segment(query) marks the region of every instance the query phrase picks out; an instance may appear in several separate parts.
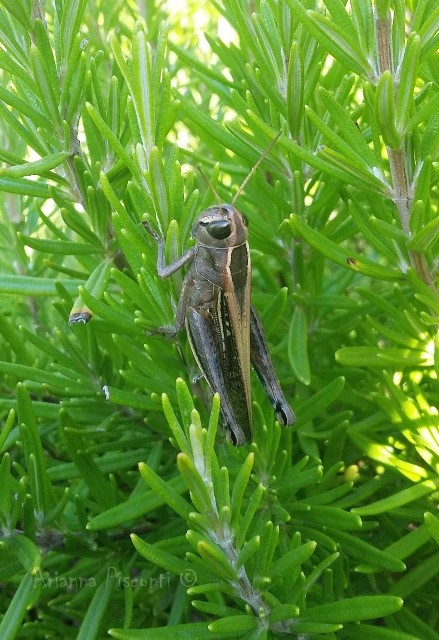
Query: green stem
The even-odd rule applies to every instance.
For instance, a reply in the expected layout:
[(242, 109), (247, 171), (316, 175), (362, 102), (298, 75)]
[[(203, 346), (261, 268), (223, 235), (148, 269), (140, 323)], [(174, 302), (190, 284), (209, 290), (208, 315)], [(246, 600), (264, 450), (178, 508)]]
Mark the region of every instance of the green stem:
[(407, 176), (406, 163), (406, 159), (403, 149), (396, 150), (387, 148), (393, 185), (393, 200), (397, 208), (402, 228), (408, 239), (410, 236), (410, 212), (412, 207), (413, 201), (409, 188)]
[[(232, 567), (236, 569), (236, 564), (238, 557), (238, 552), (234, 544), (233, 536), (233, 532), (229, 526), (224, 526), (219, 516), (216, 498), (213, 487), (213, 479), (209, 473), (205, 470), (204, 463), (201, 468), (194, 455), (193, 461), (205, 483), (210, 495), (211, 505), (211, 512), (208, 514), (212, 525), (211, 538), (222, 550), (226, 555)], [(237, 596), (251, 607), (257, 617), (261, 620), (261, 612), (268, 625), (267, 619), (272, 609), (265, 600), (260, 591), (254, 588), (244, 566), (242, 566), (238, 572), (238, 579), (230, 584), (235, 591)], [(284, 622), (273, 625), (273, 629), (280, 633), (290, 633), (289, 625)]]

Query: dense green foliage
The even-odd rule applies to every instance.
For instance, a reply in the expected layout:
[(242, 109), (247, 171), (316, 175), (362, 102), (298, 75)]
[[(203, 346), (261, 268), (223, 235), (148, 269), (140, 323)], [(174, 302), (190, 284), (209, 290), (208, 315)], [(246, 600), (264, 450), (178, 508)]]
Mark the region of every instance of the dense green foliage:
[[(439, 519), (434, 513), (439, 495), (438, 360), (435, 350), (438, 315), (439, 8), (436, 0), (228, 0), (188, 2), (186, 12), (153, 0), (142, 3), (74, 0), (3, 0), (0, 4), (0, 416), (0, 638), (94, 639), (112, 636), (120, 639), (275, 638), (280, 634), (299, 639), (439, 640)], [(254, 378), (254, 442), (236, 449), (226, 441), (218, 418), (219, 400), (193, 379), (197, 371), (184, 332), (174, 342), (147, 332), (173, 320), (183, 275), (161, 282), (156, 276), (157, 247), (141, 225), (146, 218), (165, 236), (168, 261), (189, 247), (192, 220), (215, 199), (197, 169), (204, 173), (226, 203), (279, 131), (280, 135), (236, 203), (249, 219), (253, 269), (253, 301), (262, 316), (278, 375), (299, 419), (291, 430), (279, 427), (259, 382)], [(71, 312), (92, 315), (89, 323), (68, 325)]]

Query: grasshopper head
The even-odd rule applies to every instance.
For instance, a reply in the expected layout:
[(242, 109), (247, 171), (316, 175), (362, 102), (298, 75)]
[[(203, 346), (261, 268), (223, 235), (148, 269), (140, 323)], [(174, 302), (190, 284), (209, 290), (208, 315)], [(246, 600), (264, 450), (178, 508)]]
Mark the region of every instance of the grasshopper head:
[(227, 204), (213, 206), (202, 212), (194, 224), (192, 230), (192, 236), (197, 239), (199, 243), (210, 247), (223, 248), (227, 248), (237, 246), (243, 243), (247, 240), (247, 219), (231, 205)]

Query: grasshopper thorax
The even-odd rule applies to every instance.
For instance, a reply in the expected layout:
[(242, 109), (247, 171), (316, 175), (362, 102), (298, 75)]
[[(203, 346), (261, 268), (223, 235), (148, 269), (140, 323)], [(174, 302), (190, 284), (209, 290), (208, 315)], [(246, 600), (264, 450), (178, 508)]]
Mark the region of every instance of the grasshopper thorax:
[(246, 242), (247, 238), (247, 219), (237, 210), (232, 205), (226, 204), (211, 206), (199, 215), (192, 228), (191, 234), (201, 245), (218, 248), (228, 248), (238, 246)]

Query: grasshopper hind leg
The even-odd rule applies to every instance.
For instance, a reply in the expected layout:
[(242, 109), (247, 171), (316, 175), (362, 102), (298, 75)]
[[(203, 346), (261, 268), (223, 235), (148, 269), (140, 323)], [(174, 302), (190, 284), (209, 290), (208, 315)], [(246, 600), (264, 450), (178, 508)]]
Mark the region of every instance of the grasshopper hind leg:
[(285, 397), (275, 373), (260, 320), (255, 310), (251, 306), (250, 339), (250, 354), (251, 362), (267, 394), (274, 409), (279, 422), (285, 426), (289, 426), (295, 423), (296, 417)]

